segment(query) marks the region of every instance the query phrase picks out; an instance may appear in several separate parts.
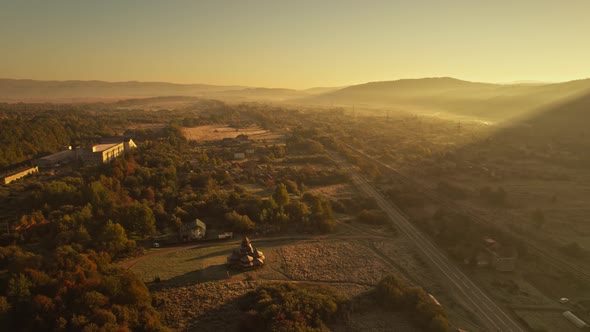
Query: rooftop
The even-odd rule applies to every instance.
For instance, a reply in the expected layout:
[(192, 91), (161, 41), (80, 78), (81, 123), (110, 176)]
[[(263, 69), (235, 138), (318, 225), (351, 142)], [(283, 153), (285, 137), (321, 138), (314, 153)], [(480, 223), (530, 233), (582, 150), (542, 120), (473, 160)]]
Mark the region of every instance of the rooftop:
[(103, 144), (109, 144), (125, 142), (129, 142), (131, 139), (131, 137), (127, 136), (113, 136), (111, 137), (105, 137), (101, 139), (100, 143)]
[(95, 152), (101, 152), (109, 149), (119, 144), (121, 144), (121, 142), (119, 143), (115, 143), (101, 144), (95, 145), (92, 147), (92, 151)]
[(60, 161), (73, 155), (74, 151), (69, 149), (65, 150), (48, 155), (41, 158), (39, 159), (55, 162)]

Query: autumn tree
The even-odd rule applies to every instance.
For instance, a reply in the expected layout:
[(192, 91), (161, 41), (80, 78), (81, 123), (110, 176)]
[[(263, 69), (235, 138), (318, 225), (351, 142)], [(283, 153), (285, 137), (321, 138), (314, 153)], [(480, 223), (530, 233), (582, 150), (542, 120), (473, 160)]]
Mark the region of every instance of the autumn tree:
[(255, 225), (247, 215), (241, 215), (235, 211), (231, 211), (225, 215), (225, 219), (233, 230), (237, 232), (244, 233), (249, 232), (253, 230)]
[(139, 237), (144, 237), (152, 235), (155, 231), (155, 217), (153, 212), (150, 207), (145, 204), (137, 201), (126, 206), (123, 206), (121, 210), (121, 223), (129, 233)]
[(273, 198), (276, 203), (277, 203), (279, 207), (283, 207), (288, 204), (290, 200), (286, 185), (281, 183), (279, 185), (278, 183), (273, 194)]

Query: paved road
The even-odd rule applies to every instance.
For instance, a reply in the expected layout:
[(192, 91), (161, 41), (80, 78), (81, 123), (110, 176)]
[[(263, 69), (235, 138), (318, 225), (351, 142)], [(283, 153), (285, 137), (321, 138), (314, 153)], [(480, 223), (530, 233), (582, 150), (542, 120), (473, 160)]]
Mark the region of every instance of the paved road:
[(513, 318), (508, 315), (497, 305), (478, 287), (448, 259), (448, 257), (429, 241), (414, 225), (409, 222), (405, 216), (390, 203), (376, 190), (346, 161), (340, 157), (333, 154), (332, 157), (339, 166), (350, 173), (355, 184), (368, 195), (374, 198), (380, 207), (389, 217), (391, 222), (404, 234), (413, 241), (431, 265), (448, 280), (451, 286), (456, 290), (456, 294), (463, 302), (469, 306), (467, 309), (471, 311), (480, 321), (488, 331), (499, 331), (503, 332), (514, 331), (524, 331)]

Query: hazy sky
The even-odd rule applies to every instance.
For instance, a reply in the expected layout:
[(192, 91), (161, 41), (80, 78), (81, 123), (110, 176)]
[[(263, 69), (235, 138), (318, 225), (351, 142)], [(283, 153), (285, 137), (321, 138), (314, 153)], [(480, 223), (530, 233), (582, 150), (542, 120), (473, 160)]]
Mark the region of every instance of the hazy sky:
[(0, 0), (0, 77), (67, 80), (71, 79), (120, 81), (137, 80), (300, 88), (316, 86), (335, 86), (403, 78), (450, 76), (474, 81), (507, 82), (519, 80), (561, 81), (588, 77), (590, 72), (590, 0), (547, 1), (543, 0), (455, 0), (371, 1), (285, 0), (137, 1)]

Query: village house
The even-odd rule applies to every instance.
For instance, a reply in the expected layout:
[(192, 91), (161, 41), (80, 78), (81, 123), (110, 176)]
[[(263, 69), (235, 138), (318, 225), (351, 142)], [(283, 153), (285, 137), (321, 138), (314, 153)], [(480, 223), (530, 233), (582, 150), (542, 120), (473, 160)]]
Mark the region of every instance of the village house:
[(239, 134), (235, 139), (238, 143), (242, 144), (249, 143), (249, 138), (248, 136), (244, 134)]
[(246, 156), (245, 152), (234, 152), (233, 155), (233, 159), (238, 160), (242, 160), (246, 158)]
[(236, 144), (236, 140), (235, 142), (234, 138), (223, 138), (221, 142), (221, 145), (225, 147), (227, 147), (232, 146)]
[(481, 267), (491, 266), (498, 271), (509, 272), (516, 270), (518, 255), (514, 248), (503, 246), (495, 240), (491, 238), (484, 238), (483, 242), (484, 251), (477, 254), (477, 265)]
[(222, 145), (225, 146), (236, 146), (240, 145), (249, 144), (249, 138), (246, 134), (241, 134), (233, 138), (227, 138), (227, 137), (222, 139)]
[(232, 239), (233, 237), (233, 232), (222, 232), (224, 233), (218, 234), (217, 238), (220, 239)]
[(183, 223), (179, 228), (179, 237), (180, 241), (187, 242), (204, 238), (206, 235), (206, 224), (198, 218), (193, 222)]

